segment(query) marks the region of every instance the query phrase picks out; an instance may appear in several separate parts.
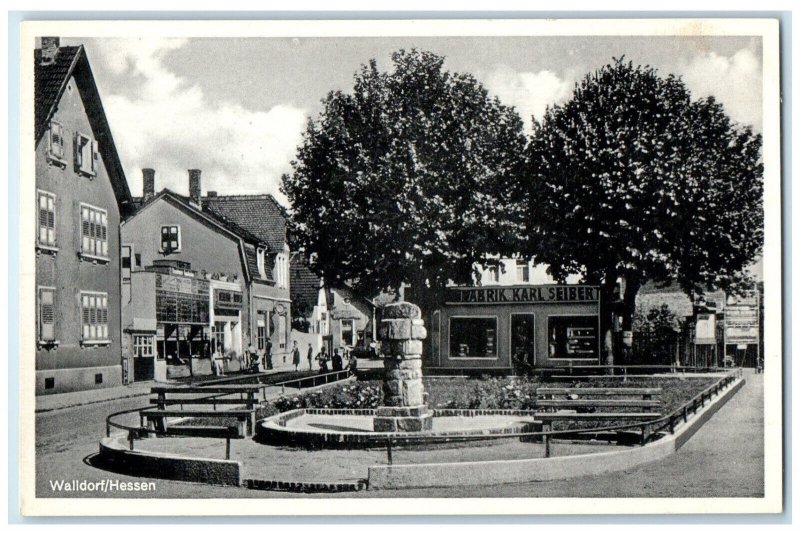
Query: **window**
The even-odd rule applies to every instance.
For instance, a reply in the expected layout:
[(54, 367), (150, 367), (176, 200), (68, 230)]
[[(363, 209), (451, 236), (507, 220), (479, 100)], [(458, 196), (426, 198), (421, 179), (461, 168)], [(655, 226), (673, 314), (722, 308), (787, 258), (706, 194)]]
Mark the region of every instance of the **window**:
[(517, 274), (517, 280), (523, 282), (528, 282), (530, 279), (530, 269), (528, 263), (524, 261), (518, 260), (516, 268)]
[(65, 159), (63, 128), (61, 124), (55, 121), (51, 121), (48, 133), (48, 159), (52, 162), (62, 165), (62, 166), (66, 164)]
[(511, 314), (511, 348), (512, 365), (516, 375), (530, 370), (535, 364), (535, 316), (532, 314)]
[(160, 249), (162, 253), (167, 254), (181, 251), (181, 237), (180, 226), (176, 225), (166, 225), (161, 227), (160, 241), (161, 245)]
[(495, 283), (499, 282), (499, 270), (498, 266), (490, 266), (487, 270), (487, 282), (491, 283)]
[(39, 287), (38, 292), (38, 340), (40, 345), (53, 344), (57, 343), (55, 336), (55, 288), (45, 287)]
[(150, 335), (134, 335), (133, 340), (133, 353), (134, 357), (154, 357), (154, 337)]
[(81, 292), (82, 326), (82, 331), (81, 336), (83, 344), (88, 344), (109, 343), (108, 336), (108, 300), (107, 293), (95, 292)]
[(285, 314), (280, 314), (278, 317), (277, 330), (279, 341), (279, 348), (284, 349), (286, 348), (286, 332), (287, 318)]
[(346, 346), (355, 346), (355, 333), (354, 320), (350, 319), (351, 320), (340, 320), (341, 330), (341, 345)]
[(267, 279), (265, 264), (265, 249), (261, 248), (257, 248), (257, 263), (259, 275), (263, 279)]
[(550, 359), (599, 359), (598, 320), (597, 316), (550, 316), (548, 320), (548, 353)]
[(74, 143), (75, 151), (75, 167), (76, 171), (88, 176), (95, 176), (99, 165), (98, 143), (88, 136), (76, 131)]
[(102, 209), (83, 204), (81, 206), (81, 233), (82, 237), (81, 246), (81, 255), (95, 259), (108, 260), (108, 228), (107, 212)]
[(267, 321), (267, 313), (264, 311), (257, 311), (257, 349), (262, 350), (266, 348), (266, 340), (269, 335)]
[(45, 247), (53, 248), (56, 246), (55, 223), (55, 195), (51, 193), (43, 191), (38, 191), (38, 218), (39, 229), (37, 239), (37, 245)]
[(213, 355), (215, 353), (224, 356), (225, 354), (225, 348), (226, 344), (225, 339), (225, 329), (226, 323), (217, 321), (212, 328), (211, 341), (211, 350)]
[(450, 356), (456, 358), (497, 358), (497, 319), (493, 317), (451, 317), (450, 322)]
[(132, 267), (131, 262), (132, 246), (126, 245), (121, 247), (121, 265), (122, 283), (129, 283), (131, 279), (131, 275)]

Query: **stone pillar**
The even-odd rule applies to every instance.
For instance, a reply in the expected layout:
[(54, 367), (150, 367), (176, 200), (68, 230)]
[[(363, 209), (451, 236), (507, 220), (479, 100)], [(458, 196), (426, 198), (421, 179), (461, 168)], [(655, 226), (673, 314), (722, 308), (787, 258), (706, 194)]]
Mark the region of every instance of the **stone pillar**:
[(432, 413), (425, 403), (425, 396), (422, 378), (422, 342), (426, 337), (426, 331), (419, 307), (406, 301), (387, 305), (384, 309), (384, 316), (379, 331), (385, 368), (384, 387), (384, 405), (377, 408), (373, 424), (374, 430), (378, 432), (416, 432), (432, 429)]

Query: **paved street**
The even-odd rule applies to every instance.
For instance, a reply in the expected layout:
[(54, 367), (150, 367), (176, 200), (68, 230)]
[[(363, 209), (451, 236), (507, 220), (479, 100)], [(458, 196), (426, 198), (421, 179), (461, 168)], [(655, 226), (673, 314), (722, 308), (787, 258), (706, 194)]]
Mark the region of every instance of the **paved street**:
[[(746, 374), (747, 384), (680, 450), (667, 460), (620, 473), (567, 480), (509, 485), (417, 490), (363, 492), (358, 494), (308, 495), (303, 497), (459, 497), (482, 496), (504, 497), (547, 496), (551, 497), (734, 496), (760, 496), (763, 492), (763, 375)], [(156, 493), (143, 493), (142, 498), (157, 497), (212, 497), (287, 498), (291, 494), (143, 479), (110, 473), (91, 466), (91, 457), (97, 453), (99, 439), (105, 434), (105, 416), (111, 412), (141, 406), (143, 399), (130, 398), (38, 413), (36, 417), (37, 435), (37, 495), (42, 496), (66, 496), (50, 491), (50, 480), (98, 480), (110, 477), (122, 481), (155, 481)], [(322, 463), (326, 453), (320, 452)]]

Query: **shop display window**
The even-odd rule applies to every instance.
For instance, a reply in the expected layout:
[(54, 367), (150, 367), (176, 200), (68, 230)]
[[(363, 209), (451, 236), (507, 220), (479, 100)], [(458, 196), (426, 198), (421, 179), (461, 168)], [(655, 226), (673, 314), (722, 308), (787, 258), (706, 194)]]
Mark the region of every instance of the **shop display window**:
[(497, 358), (497, 317), (451, 317), (450, 322), (450, 356), (457, 358)]
[(597, 316), (550, 316), (548, 320), (548, 351), (550, 359), (595, 359), (599, 357), (598, 321)]

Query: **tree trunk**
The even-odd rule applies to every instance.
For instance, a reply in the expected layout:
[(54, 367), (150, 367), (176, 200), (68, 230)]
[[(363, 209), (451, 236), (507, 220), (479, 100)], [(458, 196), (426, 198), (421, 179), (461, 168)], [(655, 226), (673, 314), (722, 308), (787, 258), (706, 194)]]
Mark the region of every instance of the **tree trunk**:
[(615, 271), (609, 270), (601, 286), (600, 317), (600, 334), (602, 343), (601, 358), (605, 365), (613, 366), (615, 361), (613, 337), (613, 315), (617, 275)]

